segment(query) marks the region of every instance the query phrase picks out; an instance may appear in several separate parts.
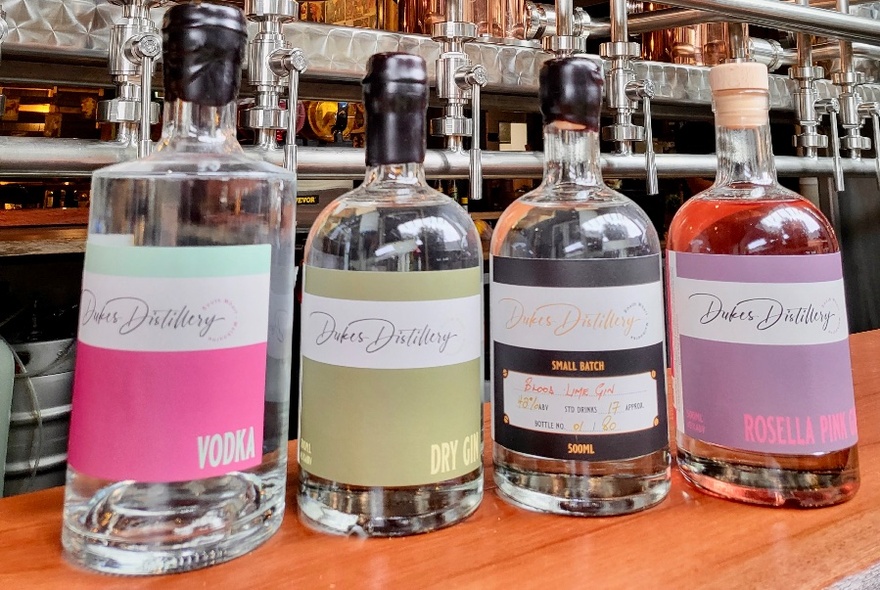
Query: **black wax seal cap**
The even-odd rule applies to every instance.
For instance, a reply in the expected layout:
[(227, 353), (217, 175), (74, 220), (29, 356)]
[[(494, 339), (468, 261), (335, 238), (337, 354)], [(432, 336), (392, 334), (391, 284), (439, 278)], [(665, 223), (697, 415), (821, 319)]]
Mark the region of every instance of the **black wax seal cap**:
[(589, 129), (598, 131), (602, 97), (603, 77), (601, 67), (594, 61), (584, 57), (567, 57), (550, 60), (544, 63), (540, 71), (540, 93), (541, 110), (545, 124), (560, 121), (585, 126)]
[(424, 161), (426, 141), (426, 113), (428, 97), (427, 70), (423, 57), (405, 53), (380, 53), (370, 57), (367, 64), (367, 74), (363, 81), (363, 88), (367, 130), (366, 161), (367, 166)]
[(197, 1), (172, 6), (165, 14), (163, 25), (163, 66), (166, 100), (178, 99), (207, 106), (222, 106), (236, 99), (241, 79), (241, 66), (247, 39), (247, 24), (242, 10), (229, 4), (217, 4)]

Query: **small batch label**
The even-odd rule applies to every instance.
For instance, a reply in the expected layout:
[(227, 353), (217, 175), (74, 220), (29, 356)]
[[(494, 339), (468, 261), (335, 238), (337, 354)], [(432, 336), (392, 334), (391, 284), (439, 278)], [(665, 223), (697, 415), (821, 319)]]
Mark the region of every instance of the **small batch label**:
[(77, 354), (69, 446), (69, 464), (80, 472), (101, 479), (152, 482), (186, 481), (216, 476), (259, 465), (262, 454), (267, 339), (270, 306), (269, 277), (271, 247), (267, 245), (200, 247), (143, 247), (112, 245), (90, 240), (87, 246), (80, 311)]
[(405, 273), (330, 270), (305, 266), (302, 313), (302, 388), (299, 457), (301, 468), (319, 477), (349, 485), (372, 486), (399, 486), (424, 485), (460, 477), (480, 468), (482, 457), (481, 365), (482, 347), (482, 277), (481, 268)]
[(669, 261), (677, 428), (687, 435), (703, 441), (746, 451), (801, 455), (842, 450), (857, 443), (857, 433), (844, 292), (840, 254), (784, 256), (739, 256), (669, 252)]
[(625, 259), (603, 260), (537, 260), (493, 257), (490, 312), (493, 344), (494, 406), (493, 436), (498, 443), (517, 452), (550, 458), (601, 461), (625, 459), (647, 454), (667, 446), (663, 339), (665, 327), (659, 255)]

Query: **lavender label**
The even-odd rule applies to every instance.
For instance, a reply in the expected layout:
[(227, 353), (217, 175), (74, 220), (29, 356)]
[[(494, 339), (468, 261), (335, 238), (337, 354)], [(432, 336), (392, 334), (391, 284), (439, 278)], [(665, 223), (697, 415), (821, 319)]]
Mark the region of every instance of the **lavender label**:
[(659, 255), (626, 259), (604, 260), (534, 260), (496, 257), (492, 259), (491, 312), (494, 400), (493, 438), (498, 444), (521, 453), (550, 458), (601, 461), (626, 459), (648, 454), (667, 446), (667, 428), (664, 379), (664, 316)]
[(745, 451), (799, 455), (831, 452), (851, 447), (857, 442), (857, 433), (844, 292), (840, 254), (785, 256), (738, 256), (669, 252), (669, 267), (677, 430), (699, 440)]

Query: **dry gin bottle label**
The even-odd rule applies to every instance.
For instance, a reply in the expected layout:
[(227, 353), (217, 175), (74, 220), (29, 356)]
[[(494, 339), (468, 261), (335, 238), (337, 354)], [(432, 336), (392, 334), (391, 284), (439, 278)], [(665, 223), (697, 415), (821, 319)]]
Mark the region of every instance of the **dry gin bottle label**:
[(312, 475), (357, 486), (415, 486), (457, 478), (478, 468), (481, 462), (481, 431), (479, 387), (481, 344), (480, 268), (418, 273), (357, 273), (306, 266), (302, 310), (302, 343), (303, 367), (302, 414), (309, 419), (303, 421), (300, 442), (300, 462)]
[(98, 245), (90, 242), (85, 261), (80, 311), (75, 392), (69, 447), (69, 465), (84, 474), (101, 479), (152, 482), (186, 481), (216, 476), (259, 465), (262, 455), (264, 397), (269, 307), (270, 245), (171, 248)]
[(547, 458), (610, 461), (647, 455), (667, 446), (663, 335), (664, 331), (663, 300), (659, 254), (616, 260), (532, 260), (494, 256), (491, 297), (495, 395), (494, 414), (494, 441), (519, 453)]
[[(679, 430), (692, 438), (735, 449), (766, 453), (801, 455), (839, 451), (857, 444), (857, 432), (840, 253), (799, 256), (740, 256), (669, 252), (671, 302), (674, 321), (677, 424)], [(783, 391), (797, 391), (797, 395), (776, 395)]]
[(473, 513), (482, 498), (482, 315), (483, 263), (479, 235), (467, 212), (450, 198), (429, 188), (424, 176), (427, 95), (427, 68), (423, 58), (403, 53), (379, 53), (370, 57), (363, 86), (367, 125), (365, 182), (326, 207), (312, 226), (304, 252), (304, 286), (302, 310), (299, 515), (304, 524), (325, 532), (373, 536), (396, 536), (425, 532), (458, 522)]

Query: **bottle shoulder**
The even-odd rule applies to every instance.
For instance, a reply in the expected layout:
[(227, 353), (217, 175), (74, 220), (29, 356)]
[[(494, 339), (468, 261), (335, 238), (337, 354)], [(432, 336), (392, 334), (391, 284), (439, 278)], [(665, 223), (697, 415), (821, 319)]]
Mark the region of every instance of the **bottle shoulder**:
[(296, 180), (296, 174), (257, 157), (250, 157), (242, 151), (222, 152), (182, 152), (170, 150), (161, 150), (147, 156), (116, 164), (96, 170), (93, 176), (99, 179), (146, 177), (178, 178), (187, 176), (214, 177), (275, 177)]
[(769, 190), (752, 188), (747, 193), (742, 189), (716, 191), (711, 188), (686, 201), (675, 215), (670, 225), (667, 243), (669, 249), (677, 251), (724, 254), (757, 254), (772, 255), (828, 253), (838, 251), (838, 244), (832, 225), (816, 205), (800, 195), (782, 187), (774, 187)]
[(622, 257), (654, 254), (660, 251), (659, 238), (656, 229), (644, 210), (628, 197), (606, 186), (588, 187), (565, 186), (561, 190), (549, 189), (542, 186), (516, 200), (503, 212), (496, 225), (490, 248), (493, 255), (533, 258), (571, 258)]
[(323, 209), (313, 224), (308, 236), (304, 257), (307, 264), (324, 268), (385, 271), (442, 270), (473, 267), (482, 264), (481, 242), (474, 222), (463, 208), (450, 198), (425, 186), (398, 187), (393, 193), (362, 186), (334, 200)]

